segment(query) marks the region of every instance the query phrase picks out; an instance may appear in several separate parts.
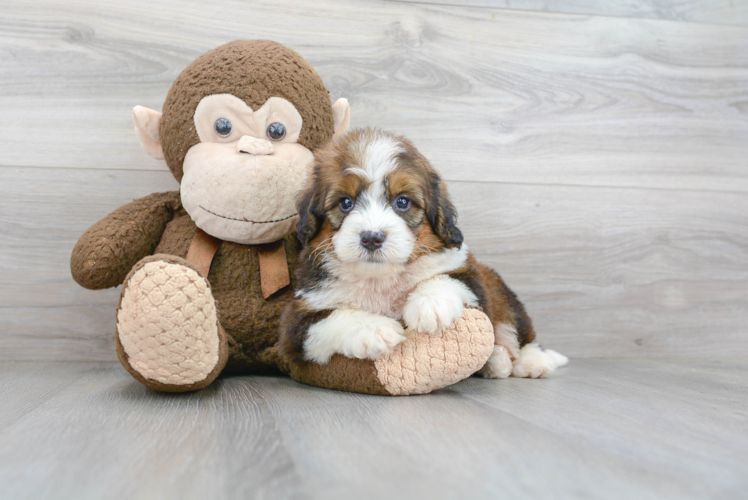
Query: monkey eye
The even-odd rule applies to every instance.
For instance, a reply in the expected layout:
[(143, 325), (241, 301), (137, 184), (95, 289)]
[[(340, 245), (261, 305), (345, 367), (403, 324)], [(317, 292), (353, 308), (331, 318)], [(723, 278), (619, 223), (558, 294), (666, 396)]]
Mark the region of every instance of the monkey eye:
[(286, 129), (283, 124), (278, 122), (274, 122), (269, 125), (267, 129), (267, 135), (270, 140), (275, 141), (280, 141), (285, 137), (286, 133)]
[(400, 211), (407, 211), (411, 206), (411, 201), (408, 197), (404, 196), (400, 196), (396, 199), (395, 204), (395, 208)]
[(341, 210), (346, 213), (350, 212), (353, 208), (354, 206), (354, 202), (350, 197), (346, 196), (345, 196), (340, 199), (339, 205)]
[(225, 138), (230, 136), (233, 128), (231, 123), (228, 119), (224, 118), (218, 118), (215, 123), (215, 127), (216, 133), (220, 136)]

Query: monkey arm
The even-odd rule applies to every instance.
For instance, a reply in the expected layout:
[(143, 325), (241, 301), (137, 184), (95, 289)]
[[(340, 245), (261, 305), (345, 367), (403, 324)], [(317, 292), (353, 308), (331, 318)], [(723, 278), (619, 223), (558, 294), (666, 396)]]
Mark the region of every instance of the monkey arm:
[(132, 267), (141, 259), (153, 253), (161, 238), (168, 222), (172, 220), (175, 212), (181, 207), (179, 191), (157, 193), (136, 200), (119, 208), (92, 226), (78, 241), (71, 255), (71, 269), (73, 277), (81, 286), (90, 289), (101, 289), (113, 287), (121, 284)]

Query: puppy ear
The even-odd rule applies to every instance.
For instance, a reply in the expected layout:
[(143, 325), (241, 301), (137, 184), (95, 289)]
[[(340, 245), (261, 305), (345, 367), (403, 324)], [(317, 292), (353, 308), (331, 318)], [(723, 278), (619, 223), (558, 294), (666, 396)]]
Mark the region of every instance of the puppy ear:
[(464, 239), (462, 234), (457, 225), (457, 213), (449, 198), (445, 184), (436, 172), (432, 173), (432, 201), (426, 206), (427, 217), (434, 233), (443, 241), (446, 247), (451, 248), (459, 248), (462, 244)]
[(296, 226), (297, 237), (304, 246), (315, 237), (320, 230), (325, 216), (323, 200), (317, 191), (316, 171), (310, 181), (305, 191), (302, 192), (297, 204), (297, 211), (299, 215), (299, 219)]

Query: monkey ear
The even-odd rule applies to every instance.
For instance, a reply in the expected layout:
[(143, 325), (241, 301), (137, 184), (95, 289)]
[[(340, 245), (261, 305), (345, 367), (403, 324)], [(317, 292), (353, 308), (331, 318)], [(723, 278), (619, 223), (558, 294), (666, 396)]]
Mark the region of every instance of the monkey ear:
[(333, 138), (337, 138), (345, 134), (348, 130), (350, 123), (350, 106), (348, 100), (345, 98), (340, 98), (332, 105), (334, 124), (334, 133)]
[(154, 110), (141, 106), (135, 106), (133, 109), (133, 120), (135, 127), (135, 132), (138, 140), (142, 148), (153, 158), (159, 160), (163, 160), (164, 158), (159, 136), (159, 127), (162, 114)]
[(321, 199), (316, 188), (317, 188), (314, 175), (306, 189), (301, 195), (297, 202), (297, 210), (299, 217), (296, 227), (297, 237), (304, 246), (315, 237), (320, 230), (325, 214)]
[(438, 175), (434, 173), (435, 177), (432, 180), (433, 192), (432, 201), (426, 209), (428, 220), (434, 232), (445, 244), (449, 248), (459, 248), (462, 244), (464, 239), (460, 230), (457, 226), (457, 213), (448, 196), (446, 185), (441, 180)]

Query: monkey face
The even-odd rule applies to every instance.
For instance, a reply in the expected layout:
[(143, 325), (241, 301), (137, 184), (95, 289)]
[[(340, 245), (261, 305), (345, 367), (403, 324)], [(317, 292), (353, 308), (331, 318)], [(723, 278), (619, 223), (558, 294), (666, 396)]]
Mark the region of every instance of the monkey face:
[(201, 100), (195, 111), (194, 122), (200, 142), (189, 149), (184, 159), (181, 197), (184, 208), (199, 227), (209, 234), (224, 240), (247, 244), (258, 244), (276, 241), (292, 231), (297, 215), (294, 204), (295, 196), (307, 179), (313, 155), (308, 149), (297, 142), (302, 126), (302, 118), (294, 106), (287, 100), (272, 96), (256, 112), (231, 93), (207, 96)]
[(331, 105), (328, 92), (319, 76), (299, 54), (281, 44), (265, 40), (238, 40), (216, 48), (200, 56), (179, 75), (172, 86), (163, 107), (164, 113), (140, 106), (132, 109), (136, 135), (145, 152), (157, 159), (164, 160), (181, 186), (182, 205), (200, 229), (217, 238), (244, 244), (260, 244), (278, 240), (292, 232), (296, 223), (295, 196), (307, 180), (313, 159), (312, 150), (345, 133), (350, 121), (350, 108), (346, 99), (341, 98)]

